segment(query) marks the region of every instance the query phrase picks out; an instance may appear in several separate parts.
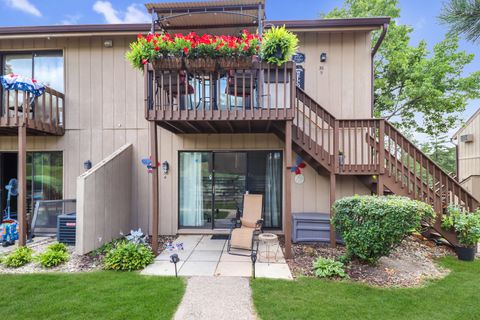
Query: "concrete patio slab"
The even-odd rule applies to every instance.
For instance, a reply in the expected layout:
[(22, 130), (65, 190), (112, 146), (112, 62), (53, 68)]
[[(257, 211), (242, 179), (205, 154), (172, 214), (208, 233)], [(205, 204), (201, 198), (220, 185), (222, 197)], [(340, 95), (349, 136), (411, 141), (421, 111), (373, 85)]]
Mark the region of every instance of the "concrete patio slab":
[(182, 266), (179, 271), (179, 275), (184, 276), (213, 276), (218, 263), (217, 261), (189, 261), (187, 260)]
[(160, 261), (170, 261), (170, 257), (171, 255), (177, 253), (181, 261), (186, 261), (191, 254), (192, 254), (193, 250), (188, 251), (186, 250), (175, 250), (175, 251), (168, 252), (170, 251), (164, 251), (159, 255), (155, 258), (155, 260)]
[(251, 257), (247, 256), (242, 256), (230, 254), (228, 252), (224, 251), (223, 252), (220, 258), (220, 262), (251, 262)]
[(188, 261), (211, 261), (218, 262), (222, 253), (222, 251), (218, 250), (196, 250), (189, 256)]
[(269, 263), (271, 264), (263, 263), (256, 263), (256, 277), (261, 278), (283, 279), (288, 280), (292, 280), (293, 278), (290, 271), (289, 266), (285, 263)]
[(250, 262), (219, 262), (219, 263), (215, 272), (215, 276), (223, 276), (244, 277), (248, 277), (252, 276), (252, 263)]
[(204, 236), (202, 240), (199, 242), (195, 248), (195, 250), (210, 250), (208, 251), (214, 250), (218, 250), (222, 251), (226, 244), (226, 240), (211, 240), (210, 237), (212, 236)]
[[(148, 266), (140, 272), (143, 275), (167, 276), (175, 276), (175, 268), (174, 264), (168, 261), (157, 261), (152, 264)], [(180, 261), (177, 265), (177, 269), (181, 268), (184, 262)]]

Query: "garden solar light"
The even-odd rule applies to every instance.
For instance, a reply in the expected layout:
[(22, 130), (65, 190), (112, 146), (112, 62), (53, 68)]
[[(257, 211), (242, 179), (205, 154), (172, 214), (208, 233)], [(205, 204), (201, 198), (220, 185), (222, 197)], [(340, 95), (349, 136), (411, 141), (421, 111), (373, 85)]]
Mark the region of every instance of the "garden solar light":
[(178, 276), (177, 271), (177, 264), (180, 260), (180, 257), (179, 259), (178, 254), (172, 254), (170, 257), (170, 262), (173, 263), (174, 263), (175, 267), (175, 274), (176, 278)]

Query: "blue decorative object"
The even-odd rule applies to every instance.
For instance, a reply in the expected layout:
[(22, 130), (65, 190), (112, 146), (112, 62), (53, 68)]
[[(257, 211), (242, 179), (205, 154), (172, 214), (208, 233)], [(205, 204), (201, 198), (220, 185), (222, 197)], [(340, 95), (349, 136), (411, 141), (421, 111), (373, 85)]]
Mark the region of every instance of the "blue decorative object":
[(18, 184), (16, 179), (11, 179), (8, 184), (5, 188), (8, 192), (7, 199), (7, 205), (0, 218), (0, 240), (3, 246), (13, 245), (19, 237), (19, 226), (17, 221), (11, 218), (11, 211), (10, 204), (12, 196), (18, 196)]
[(293, 173), (300, 174), (301, 174), (301, 169), (305, 168), (306, 166), (306, 165), (303, 161), (301, 157), (297, 155), (296, 158), (296, 165), (291, 167), (290, 171)]
[[(153, 172), (152, 171), (152, 163), (151, 159), (147, 158), (143, 158), (142, 160), (141, 158), (141, 163), (145, 166), (147, 167), (149, 173)], [(157, 163), (157, 166), (161, 165), (159, 164), (161, 163)]]
[(0, 76), (0, 81), (2, 85), (5, 90), (18, 90), (32, 93), (36, 97), (41, 96), (45, 91), (45, 86), (37, 81), (33, 79), (21, 76), (14, 74), (9, 74), (7, 75)]

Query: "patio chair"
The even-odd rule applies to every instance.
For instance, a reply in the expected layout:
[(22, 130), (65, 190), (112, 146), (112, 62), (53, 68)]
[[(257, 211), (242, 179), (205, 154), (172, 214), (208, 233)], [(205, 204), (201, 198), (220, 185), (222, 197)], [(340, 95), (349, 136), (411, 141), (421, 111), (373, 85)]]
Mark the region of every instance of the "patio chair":
[[(244, 104), (246, 109), (248, 110), (252, 108), (251, 100), (251, 96), (255, 93), (257, 77), (257, 72), (250, 70), (244, 70), (243, 73), (239, 71), (231, 70), (228, 72), (227, 85), (225, 92), (227, 95), (239, 98), (245, 98)], [(242, 105), (237, 105), (233, 104), (235, 99), (230, 97), (230, 108), (242, 107)]]
[[(192, 95), (195, 91), (192, 85), (188, 81), (188, 74), (182, 70), (178, 72), (178, 77), (176, 73), (166, 72), (160, 74), (157, 78), (157, 85), (160, 86), (163, 84), (163, 89), (166, 93), (166, 102), (167, 106), (172, 101), (174, 105), (178, 105), (179, 110), (183, 110), (192, 109), (193, 107)], [(188, 105), (185, 104), (185, 96), (188, 95)]]
[[(255, 257), (258, 250), (258, 242), (255, 243), (258, 236), (262, 231), (263, 220), (262, 217), (262, 207), (263, 195), (249, 194), (244, 194), (244, 202), (242, 216), (240, 219), (240, 224), (235, 226), (231, 230), (227, 245), (227, 253), (235, 255), (248, 256)], [(232, 249), (247, 251), (249, 252), (244, 254), (237, 252), (233, 252)]]

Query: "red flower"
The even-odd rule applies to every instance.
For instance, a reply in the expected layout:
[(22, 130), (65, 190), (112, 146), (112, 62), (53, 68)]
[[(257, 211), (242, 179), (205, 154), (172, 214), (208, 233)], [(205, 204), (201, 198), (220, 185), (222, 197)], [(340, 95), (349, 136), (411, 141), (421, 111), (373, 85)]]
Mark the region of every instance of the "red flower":
[(155, 46), (154, 49), (155, 51), (159, 51), (161, 49), (159, 47)]
[(188, 55), (189, 50), (188, 47), (184, 47), (183, 50), (186, 55)]
[(148, 60), (146, 59), (142, 59), (142, 64), (144, 65), (148, 63)]
[(143, 39), (143, 36), (140, 32), (137, 36), (137, 38), (138, 40)]

